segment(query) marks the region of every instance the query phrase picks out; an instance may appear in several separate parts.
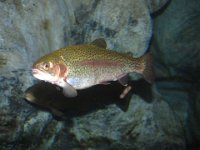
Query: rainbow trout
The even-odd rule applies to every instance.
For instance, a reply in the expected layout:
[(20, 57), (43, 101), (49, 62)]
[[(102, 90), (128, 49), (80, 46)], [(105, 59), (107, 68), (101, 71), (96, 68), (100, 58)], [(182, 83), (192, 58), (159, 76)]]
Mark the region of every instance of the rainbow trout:
[(77, 96), (77, 90), (87, 88), (99, 84), (109, 84), (109, 81), (114, 81), (118, 80), (121, 84), (127, 87), (123, 92), (120, 96), (122, 98), (130, 91), (130, 87), (127, 86), (127, 75), (132, 72), (136, 72), (142, 74), (145, 80), (151, 83), (153, 81), (152, 62), (152, 57), (150, 53), (147, 54), (139, 58), (134, 58), (127, 54), (120, 53), (106, 49), (106, 42), (102, 39), (98, 39), (89, 44), (76, 45), (63, 48), (59, 49), (38, 59), (33, 65), (32, 72), (33, 76), (37, 78), (51, 83), (63, 88), (63, 92), (65, 96), (69, 97), (73, 97)]

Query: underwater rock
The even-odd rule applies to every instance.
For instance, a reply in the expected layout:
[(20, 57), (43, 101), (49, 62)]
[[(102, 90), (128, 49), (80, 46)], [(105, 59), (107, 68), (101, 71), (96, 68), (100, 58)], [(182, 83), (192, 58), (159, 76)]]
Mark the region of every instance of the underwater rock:
[(77, 142), (85, 148), (96, 149), (138, 149), (142, 150), (151, 149), (169, 149), (180, 150), (184, 149), (184, 133), (181, 127), (181, 124), (177, 121), (167, 103), (163, 101), (154, 101), (153, 103), (149, 103), (142, 101), (140, 97), (134, 95), (131, 100), (128, 111), (127, 112), (123, 112), (116, 108), (113, 104), (106, 109), (97, 111), (92, 114), (87, 115), (73, 119), (74, 126), (70, 129), (70, 133), (75, 136), (74, 137)]
[[(132, 51), (133, 56), (139, 56), (144, 54), (148, 48), (150, 39), (152, 35), (152, 21), (150, 16), (153, 11), (159, 9), (166, 1), (163, 0), (157, 3), (137, 0), (120, 1), (110, 0), (90, 0), (84, 1), (72, 0), (48, 1), (44, 0), (38, 1), (34, 0), (28, 1), (14, 0), (4, 1), (0, 0), (0, 59), (0, 79), (0, 149), (4, 150), (23, 149), (94, 149), (129, 149), (146, 149), (150, 150), (161, 149), (184, 149), (184, 134), (180, 123), (167, 103), (161, 98), (156, 96), (152, 100), (146, 101), (142, 98), (134, 93), (131, 97), (127, 110), (118, 106), (122, 105), (115, 102), (120, 99), (115, 99), (120, 93), (116, 89), (114, 98), (109, 93), (114, 86), (104, 86), (98, 95), (99, 87), (93, 88), (86, 91), (82, 91), (83, 98), (79, 97), (81, 101), (80, 105), (68, 105), (69, 101), (61, 103), (56, 102), (63, 98), (59, 91), (54, 87), (51, 88), (56, 91), (57, 95), (53, 92), (48, 95), (44, 94), (47, 90), (40, 94), (38, 99), (43, 98), (48, 99), (50, 94), (49, 103), (36, 103), (37, 105), (30, 104), (24, 100), (25, 90), (35, 83), (30, 71), (32, 64), (36, 59), (53, 50), (69, 45), (89, 42), (97, 38), (104, 37), (108, 43), (108, 48), (124, 52)], [(145, 88), (141, 88), (139, 93), (146, 95)], [(95, 103), (89, 105), (87, 101), (96, 100)], [(133, 85), (133, 90), (137, 92), (137, 86)], [(96, 99), (89, 99), (94, 96)], [(66, 115), (63, 119), (61, 115)], [(81, 115), (78, 113), (81, 109)]]
[(145, 2), (136, 0), (127, 0), (125, 4), (123, 1), (107, 0), (103, 0), (99, 1), (96, 1), (96, 3), (93, 3), (93, 8), (88, 7), (88, 3), (84, 3), (78, 6), (76, 10), (82, 10), (76, 12), (74, 14), (78, 23), (74, 24), (81, 30), (74, 30), (74, 36), (78, 36), (78, 33), (82, 35), (77, 40), (83, 43), (83, 39), (89, 42), (99, 37), (106, 37), (107, 45), (108, 43), (108, 48), (115, 49), (119, 51), (128, 52), (132, 52), (134, 56), (141, 56), (147, 50), (152, 31), (151, 20), (149, 11)]
[(200, 29), (200, 17), (199, 13), (200, 1), (196, 0), (187, 1), (187, 0), (180, 1), (178, 0), (174, 0), (169, 3), (165, 10), (161, 11), (155, 15), (154, 28), (154, 37), (152, 43), (152, 48), (155, 58), (155, 69), (157, 77), (157, 81), (156, 84), (158, 92), (163, 98), (168, 103), (175, 113), (180, 120), (184, 128), (186, 137), (186, 144), (188, 149), (195, 149), (195, 150), (200, 148), (199, 129), (200, 131), (199, 116), (200, 111), (197, 108), (200, 102), (199, 95), (197, 91), (199, 91), (200, 83), (199, 77), (200, 75), (200, 47), (199, 43), (200, 39), (199, 33)]
[(190, 91), (189, 96), (190, 96), (189, 105), (187, 125), (187, 140), (189, 141), (188, 144), (189, 146), (187, 147), (191, 147), (195, 149), (196, 147), (200, 147), (199, 143), (200, 139), (200, 109), (199, 111), (200, 105), (200, 92), (199, 94), (200, 88), (199, 83), (195, 84), (193, 84), (192, 88), (188, 91)]
[(164, 5), (169, 1), (167, 0), (146, 0), (147, 3), (151, 13), (154, 13), (160, 9), (162, 9)]
[(199, 43), (200, 37), (198, 33), (200, 24), (200, 16), (198, 15), (200, 2), (197, 0), (188, 1), (186, 0), (180, 1), (176, 0), (169, 3), (169, 5), (166, 9), (162, 15), (157, 16), (154, 22), (154, 48), (155, 56), (159, 63), (158, 65), (160, 65), (157, 74), (160, 77), (170, 76), (170, 77), (174, 76), (182, 78), (189, 81), (196, 80), (199, 78), (200, 72), (199, 73), (200, 62), (198, 61), (200, 57), (199, 48)]
[(3, 54), (1, 54), (0, 57), (0, 67), (1, 69), (4, 65), (5, 67), (5, 65), (7, 61), (7, 60)]
[[(105, 86), (99, 86), (83, 91), (79, 91), (79, 97), (75, 98), (67, 98), (63, 96), (61, 91), (60, 91), (53, 85), (43, 82), (41, 82), (29, 88), (26, 92), (26, 99), (34, 104), (48, 108), (56, 117), (62, 117), (66, 124), (64, 125), (61, 123), (57, 134), (61, 137), (68, 134), (71, 142), (67, 145), (74, 148), (95, 149), (151, 149), (184, 149), (184, 132), (180, 122), (176, 118), (167, 103), (160, 98), (153, 101), (151, 101), (151, 96), (145, 98), (145, 100), (134, 94), (132, 97), (126, 110), (122, 110), (117, 103), (122, 103), (125, 99), (119, 99), (118, 95), (123, 88), (115, 88), (120, 83), (104, 87)], [(47, 134), (53, 134), (49, 132), (47, 127), (43, 132), (46, 132), (44, 136)], [(49, 147), (48, 144), (41, 143), (40, 147)], [(55, 137), (54, 145), (58, 144), (57, 138)], [(33, 125), (29, 122), (29, 126), (34, 126), (35, 121), (33, 121)], [(28, 120), (36, 119), (35, 117), (31, 119), (31, 115)], [(147, 90), (144, 95), (148, 95)], [(61, 133), (64, 129), (66, 133)], [(134, 85), (139, 85), (139, 83), (135, 83)], [(62, 116), (58, 115), (62, 114)]]

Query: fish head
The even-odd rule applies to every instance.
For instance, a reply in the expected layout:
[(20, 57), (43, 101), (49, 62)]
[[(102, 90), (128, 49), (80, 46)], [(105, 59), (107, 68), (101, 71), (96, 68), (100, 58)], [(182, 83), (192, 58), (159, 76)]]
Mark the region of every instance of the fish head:
[(53, 84), (59, 84), (57, 83), (64, 80), (67, 78), (68, 70), (66, 65), (62, 62), (58, 60), (58, 61), (55, 59), (44, 59), (47, 57), (40, 59), (33, 64), (32, 71), (33, 76), (40, 80), (41, 80), (52, 83)]

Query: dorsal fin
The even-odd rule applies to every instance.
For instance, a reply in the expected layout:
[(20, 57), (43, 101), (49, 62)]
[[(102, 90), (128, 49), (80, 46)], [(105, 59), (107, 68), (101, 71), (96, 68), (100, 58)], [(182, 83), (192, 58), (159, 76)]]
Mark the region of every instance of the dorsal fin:
[(133, 57), (133, 53), (129, 51), (129, 52), (124, 53), (126, 54)]
[(95, 40), (90, 44), (92, 44), (101, 48), (106, 48), (107, 46), (106, 41), (102, 38), (100, 38)]

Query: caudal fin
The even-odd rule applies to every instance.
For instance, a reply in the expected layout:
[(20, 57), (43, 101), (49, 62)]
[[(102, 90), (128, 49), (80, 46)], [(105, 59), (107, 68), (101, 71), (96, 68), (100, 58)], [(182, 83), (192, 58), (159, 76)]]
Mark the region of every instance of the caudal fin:
[(153, 68), (153, 58), (152, 53), (147, 53), (146, 55), (142, 56), (142, 58), (144, 61), (144, 67), (142, 73), (144, 77), (144, 79), (150, 83), (152, 83), (153, 82), (155, 78)]

